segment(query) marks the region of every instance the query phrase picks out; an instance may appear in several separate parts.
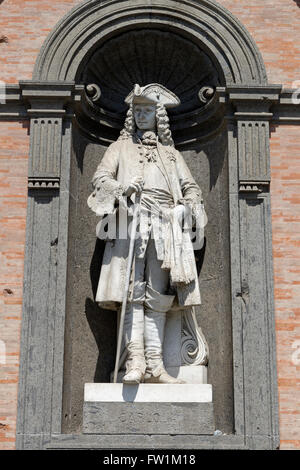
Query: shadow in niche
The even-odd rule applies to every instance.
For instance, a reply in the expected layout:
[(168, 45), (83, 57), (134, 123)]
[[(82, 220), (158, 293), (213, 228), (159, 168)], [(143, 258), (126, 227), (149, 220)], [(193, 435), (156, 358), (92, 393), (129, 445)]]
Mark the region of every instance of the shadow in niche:
[(74, 152), (76, 158), (77, 164), (81, 174), (81, 176), (83, 172), (84, 158), (84, 157), (86, 153), (86, 149), (88, 145), (88, 141), (85, 139), (81, 139), (81, 140), (76, 136), (80, 133), (78, 132), (74, 132), (74, 138), (73, 136), (74, 142), (74, 146), (75, 150), (77, 145), (77, 151)]
[(293, 0), (299, 8), (300, 8), (300, 0)]
[(85, 304), (85, 311), (87, 320), (96, 342), (98, 350), (98, 357), (94, 377), (94, 383), (103, 382), (110, 382), (110, 374), (114, 366), (114, 360), (116, 352), (116, 341), (113, 340), (108, 343), (107, 339), (110, 334), (112, 339), (116, 338), (116, 312), (101, 309), (95, 301), (96, 294), (104, 252), (105, 242), (97, 238), (93, 255), (90, 266), (90, 277), (93, 294), (93, 300), (87, 297)]
[(114, 330), (112, 338), (116, 338), (116, 327), (117, 323), (116, 318), (116, 312), (101, 309), (96, 302), (87, 297), (85, 305), (85, 311), (87, 320), (96, 342), (98, 350), (98, 357), (94, 377), (94, 383), (110, 382), (110, 375), (114, 368), (116, 349), (116, 341), (107, 342), (108, 335)]
[(197, 274), (199, 277), (202, 268), (205, 256), (206, 246), (206, 237), (204, 237), (204, 243), (202, 249), (198, 250), (195, 250), (194, 253), (196, 262)]
[(96, 240), (95, 247), (90, 266), (90, 276), (93, 294), (94, 300), (95, 300), (100, 273), (101, 269), (105, 246), (105, 241), (98, 238)]
[[(209, 189), (212, 190), (216, 186), (218, 178), (221, 173), (223, 169), (225, 159), (227, 155), (227, 151), (223, 146), (222, 141), (220, 151), (216, 151), (216, 139), (223, 135), (221, 130), (216, 138), (211, 140), (206, 146), (206, 152), (208, 156), (209, 168)], [(198, 155), (203, 149), (203, 145), (204, 144), (200, 143), (195, 144), (191, 150), (195, 151)]]
[[(75, 156), (77, 164), (77, 168), (78, 168), (80, 172), (80, 176), (82, 177), (84, 170), (85, 158), (89, 144), (94, 143), (93, 139), (89, 136), (88, 138), (79, 127), (77, 122), (74, 123), (73, 138), (73, 153)], [(90, 193), (94, 189), (92, 188), (91, 181), (89, 181), (90, 185)], [(99, 146), (99, 142), (95, 142), (98, 144)], [(95, 167), (94, 171), (97, 169)]]

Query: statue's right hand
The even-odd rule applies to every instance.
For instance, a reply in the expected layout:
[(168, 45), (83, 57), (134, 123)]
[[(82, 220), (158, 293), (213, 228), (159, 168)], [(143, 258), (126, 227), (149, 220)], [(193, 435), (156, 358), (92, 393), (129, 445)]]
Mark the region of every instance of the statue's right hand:
[(141, 193), (143, 188), (144, 182), (143, 178), (141, 177), (135, 177), (128, 186), (125, 192), (124, 193), (125, 196), (130, 197), (134, 192), (139, 193)]

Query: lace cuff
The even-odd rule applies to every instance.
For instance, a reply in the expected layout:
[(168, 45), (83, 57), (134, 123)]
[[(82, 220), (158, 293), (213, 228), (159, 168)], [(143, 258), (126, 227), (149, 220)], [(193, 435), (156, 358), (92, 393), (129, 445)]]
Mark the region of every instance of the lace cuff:
[(98, 180), (93, 181), (95, 189), (89, 197), (87, 202), (89, 207), (94, 211), (97, 215), (102, 217), (107, 214), (112, 214), (115, 210), (116, 206), (123, 197), (126, 190), (125, 186), (112, 179), (101, 181)]

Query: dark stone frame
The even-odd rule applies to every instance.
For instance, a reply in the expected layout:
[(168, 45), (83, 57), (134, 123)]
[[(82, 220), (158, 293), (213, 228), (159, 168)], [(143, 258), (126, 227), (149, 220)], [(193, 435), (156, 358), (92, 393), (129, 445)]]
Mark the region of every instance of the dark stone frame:
[[(0, 107), (0, 119), (31, 119), (31, 148), (29, 161), (27, 235), (25, 262), (23, 311), (18, 409), (17, 449), (120, 448), (188, 448), (273, 449), (279, 447), (276, 361), (275, 346), (270, 197), (269, 122), (300, 122), (299, 112), (292, 101), (292, 91), (282, 92), (280, 85), (268, 85), (263, 62), (255, 44), (243, 27), (229, 12), (211, 0), (193, 1), (153, 0), (152, 7), (145, 6), (143, 1), (124, 1), (120, 10), (116, 0), (101, 2), (93, 0), (83, 2), (72, 10), (58, 25), (46, 41), (39, 56), (32, 81), (9, 87), (7, 104)], [(141, 436), (67, 435), (61, 433), (66, 292), (68, 223), (71, 143), (71, 129), (75, 109), (82, 97), (83, 87), (75, 84), (77, 68), (87, 50), (103, 37), (110, 37), (113, 28), (146, 24), (180, 27), (184, 33), (201, 40), (222, 71), (226, 86), (217, 90), (217, 98), (226, 111), (228, 144), (232, 311), (235, 434), (228, 436), (183, 435), (177, 436), (145, 435)], [(40, 146), (49, 131), (53, 137), (53, 146)], [(252, 132), (253, 126), (256, 130), (255, 139)]]

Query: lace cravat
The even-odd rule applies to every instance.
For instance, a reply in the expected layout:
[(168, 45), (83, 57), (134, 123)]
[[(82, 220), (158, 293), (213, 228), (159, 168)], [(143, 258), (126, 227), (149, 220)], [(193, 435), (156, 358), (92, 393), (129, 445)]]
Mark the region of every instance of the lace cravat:
[(148, 162), (149, 161), (155, 162), (157, 159), (156, 149), (157, 147), (157, 137), (154, 131), (146, 131), (142, 133), (138, 131), (137, 135), (138, 141), (142, 144), (145, 151), (144, 155)]

